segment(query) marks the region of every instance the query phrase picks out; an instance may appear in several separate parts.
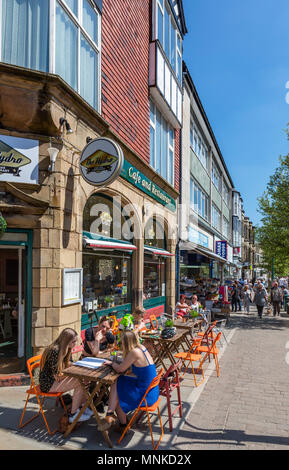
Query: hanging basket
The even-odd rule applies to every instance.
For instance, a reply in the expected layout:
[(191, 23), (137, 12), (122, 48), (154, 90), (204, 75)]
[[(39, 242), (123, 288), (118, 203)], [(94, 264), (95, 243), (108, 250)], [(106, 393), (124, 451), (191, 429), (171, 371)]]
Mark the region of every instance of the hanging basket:
[(7, 227), (7, 223), (5, 219), (0, 212), (0, 238), (5, 232)]

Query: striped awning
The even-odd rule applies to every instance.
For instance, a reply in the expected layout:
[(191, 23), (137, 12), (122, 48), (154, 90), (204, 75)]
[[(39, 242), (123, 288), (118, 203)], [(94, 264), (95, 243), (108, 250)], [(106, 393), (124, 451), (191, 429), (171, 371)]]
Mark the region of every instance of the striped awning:
[(136, 246), (128, 242), (121, 240), (113, 239), (108, 237), (104, 237), (99, 235), (88, 232), (83, 232), (83, 244), (85, 248), (89, 248), (95, 250), (111, 250), (124, 251), (129, 252), (138, 250)]
[(144, 250), (147, 254), (148, 253), (158, 256), (168, 257), (172, 257), (175, 255), (163, 249), (154, 247), (146, 246), (145, 244), (144, 248)]

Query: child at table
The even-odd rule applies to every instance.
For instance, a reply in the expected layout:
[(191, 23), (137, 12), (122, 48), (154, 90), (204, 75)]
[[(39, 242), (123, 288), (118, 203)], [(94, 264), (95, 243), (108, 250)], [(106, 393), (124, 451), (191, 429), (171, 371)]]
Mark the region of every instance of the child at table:
[[(136, 377), (121, 375), (111, 387), (107, 413), (99, 429), (102, 431), (109, 429), (112, 425), (116, 423), (115, 411), (119, 420), (119, 431), (122, 432), (127, 424), (127, 420), (126, 413), (136, 409), (150, 384), (157, 375), (155, 365), (151, 356), (145, 347), (140, 344), (138, 337), (133, 331), (125, 331), (121, 337), (121, 341), (123, 356), (123, 361), (120, 365), (114, 362), (105, 361), (105, 363), (110, 364), (115, 371), (120, 374), (126, 371), (131, 367), (133, 373)], [(159, 398), (159, 387), (157, 386), (150, 391), (146, 397), (148, 406), (152, 406)]]
[[(75, 330), (66, 327), (60, 334), (56, 340), (49, 346), (43, 352), (40, 363), (39, 385), (41, 391), (47, 393), (67, 392), (73, 390), (72, 405), (71, 412), (69, 418), (69, 422), (72, 422), (79, 412), (79, 407), (85, 403), (87, 399), (85, 394), (80, 385), (77, 379), (64, 376), (62, 372), (66, 368), (72, 365), (71, 360), (71, 355), (73, 347), (77, 344), (78, 336)], [(87, 408), (78, 421), (86, 421), (92, 416), (93, 412)]]

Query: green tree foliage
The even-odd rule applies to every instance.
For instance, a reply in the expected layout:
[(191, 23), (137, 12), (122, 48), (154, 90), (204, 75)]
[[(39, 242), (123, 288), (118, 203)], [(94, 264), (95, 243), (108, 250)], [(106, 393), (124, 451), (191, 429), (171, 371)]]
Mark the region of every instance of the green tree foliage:
[(274, 264), (275, 274), (280, 276), (289, 274), (289, 155), (279, 158), (279, 165), (274, 174), (271, 176), (265, 192), (258, 200), (259, 204), (259, 211), (262, 215), (262, 226), (257, 229), (257, 237), (263, 251), (264, 257), (264, 266), (271, 272), (272, 264), (272, 260), (274, 257)]

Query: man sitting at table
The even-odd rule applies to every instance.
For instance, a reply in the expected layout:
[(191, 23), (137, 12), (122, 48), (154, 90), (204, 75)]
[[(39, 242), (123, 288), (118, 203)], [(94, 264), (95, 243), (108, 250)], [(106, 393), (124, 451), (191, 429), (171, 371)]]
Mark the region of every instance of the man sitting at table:
[(84, 349), (81, 357), (96, 357), (103, 352), (110, 348), (115, 342), (115, 338), (111, 331), (110, 323), (108, 318), (104, 316), (100, 319), (97, 327), (92, 327), (85, 330), (85, 334)]

